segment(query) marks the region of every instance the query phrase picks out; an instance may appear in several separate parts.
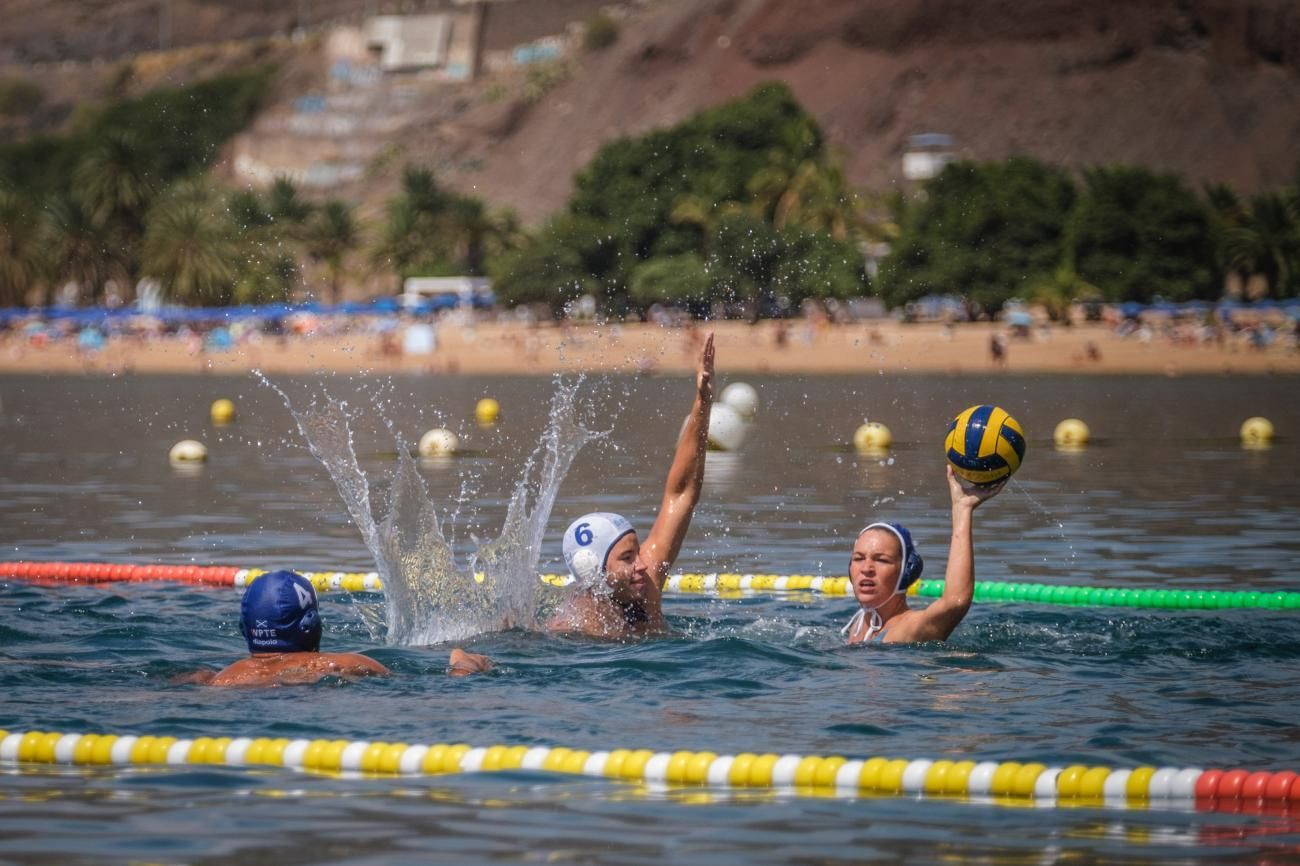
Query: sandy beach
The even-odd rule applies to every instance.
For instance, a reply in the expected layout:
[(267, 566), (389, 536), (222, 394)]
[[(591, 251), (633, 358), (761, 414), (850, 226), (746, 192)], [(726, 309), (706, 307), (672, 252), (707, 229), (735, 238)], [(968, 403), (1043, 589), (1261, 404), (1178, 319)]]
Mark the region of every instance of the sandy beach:
[[(949, 327), (936, 323), (906, 324), (890, 321), (847, 324), (792, 322), (705, 322), (689, 328), (667, 328), (650, 324), (592, 325), (527, 325), (515, 323), (438, 324), (436, 348), (428, 354), (403, 354), (399, 340), (370, 333), (253, 336), (224, 351), (205, 351), (197, 339), (112, 337), (100, 351), (85, 353), (70, 338), (38, 346), (17, 333), (0, 337), (0, 374), (68, 374), (113, 375), (162, 373), (237, 374), (256, 369), (274, 373), (547, 374), (567, 372), (683, 373), (693, 368), (696, 345), (707, 330), (715, 331), (720, 371), (742, 373), (941, 373), (956, 374), (1023, 373), (1117, 374), (1300, 374), (1300, 353), (1283, 339), (1259, 349), (1242, 333), (1207, 342), (1176, 338), (1164, 332), (1122, 336), (1102, 323), (1036, 328), (1026, 336), (1013, 336), (1002, 323), (965, 323)], [(995, 361), (990, 347), (995, 335), (1001, 335), (1006, 349), (1001, 362)]]

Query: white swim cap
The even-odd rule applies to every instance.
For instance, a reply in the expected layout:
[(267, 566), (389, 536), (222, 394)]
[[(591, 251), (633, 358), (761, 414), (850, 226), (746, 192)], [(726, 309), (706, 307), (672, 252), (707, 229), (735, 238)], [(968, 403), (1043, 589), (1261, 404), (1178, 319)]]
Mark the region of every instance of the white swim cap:
[(626, 535), (635, 531), (629, 522), (621, 515), (607, 512), (596, 512), (584, 515), (573, 522), (565, 531), (562, 546), (564, 558), (571, 573), (580, 584), (587, 585), (594, 583), (605, 569), (607, 558), (614, 545)]

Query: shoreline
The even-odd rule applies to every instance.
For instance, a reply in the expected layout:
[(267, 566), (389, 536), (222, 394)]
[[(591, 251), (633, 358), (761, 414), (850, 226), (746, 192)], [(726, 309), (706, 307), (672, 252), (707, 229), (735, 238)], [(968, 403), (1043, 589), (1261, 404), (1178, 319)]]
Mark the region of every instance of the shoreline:
[[(890, 320), (849, 324), (827, 324), (800, 320), (768, 321), (753, 324), (728, 320), (673, 329), (649, 323), (593, 325), (565, 324), (478, 323), (470, 326), (444, 321), (435, 326), (437, 349), (427, 354), (402, 354), (395, 338), (373, 333), (255, 337), (225, 351), (205, 351), (196, 338), (111, 338), (102, 350), (84, 354), (71, 338), (38, 347), (15, 334), (0, 338), (0, 375), (56, 375), (241, 374), (256, 370), (279, 374), (549, 375), (559, 373), (689, 374), (694, 368), (696, 351), (706, 331), (715, 331), (719, 372), (765, 375), (916, 373), (969, 374), (1174, 375), (1300, 375), (1300, 350), (1278, 343), (1257, 349), (1242, 332), (1214, 342), (1198, 342), (1174, 333), (1119, 336), (1108, 324), (1096, 323), (1030, 329), (1026, 336), (1014, 336), (1003, 323), (903, 324)], [(999, 335), (1006, 349), (1001, 363), (994, 360), (990, 344)]]

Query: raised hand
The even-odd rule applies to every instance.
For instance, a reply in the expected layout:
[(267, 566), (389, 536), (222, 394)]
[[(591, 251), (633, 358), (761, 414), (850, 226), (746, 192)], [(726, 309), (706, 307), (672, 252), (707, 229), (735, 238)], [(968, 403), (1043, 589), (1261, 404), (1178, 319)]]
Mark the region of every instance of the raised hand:
[(700, 402), (705, 405), (711, 404), (714, 398), (714, 362), (715, 358), (714, 333), (709, 332), (703, 345), (697, 367), (697, 392)]
[(984, 502), (1001, 492), (1007, 483), (1005, 479), (994, 484), (988, 485), (976, 485), (963, 479), (954, 472), (953, 468), (950, 464), (946, 467), (953, 507), (964, 507), (972, 510)]

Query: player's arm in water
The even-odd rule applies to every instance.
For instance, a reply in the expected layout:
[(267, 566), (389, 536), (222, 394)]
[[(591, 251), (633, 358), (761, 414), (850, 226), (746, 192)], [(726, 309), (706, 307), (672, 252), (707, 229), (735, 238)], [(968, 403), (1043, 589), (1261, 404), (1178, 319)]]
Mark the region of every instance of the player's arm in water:
[(679, 552), (701, 493), (707, 449), (709, 419), (714, 396), (714, 334), (709, 332), (704, 342), (697, 365), (696, 388), (693, 404), (679, 437), (673, 461), (669, 471), (661, 504), (656, 520), (640, 549), (640, 557), (657, 588), (662, 589), (671, 566)]
[(378, 661), (357, 653), (335, 653), (305, 652), (301, 653), (257, 654), (236, 662), (214, 675), (207, 681), (207, 685), (256, 687), (310, 684), (327, 677), (351, 680), (369, 676), (388, 676), (390, 670)]
[[(255, 687), (310, 684), (326, 677), (354, 680), (369, 676), (387, 676), (392, 672), (380, 662), (358, 653), (313, 653), (258, 654), (239, 660), (219, 672), (198, 671), (175, 678), (172, 683), (176, 685), (186, 684)], [(450, 677), (462, 677), (491, 670), (494, 666), (489, 657), (455, 648), (451, 650), (447, 672)]]
[(494, 666), (492, 662), (487, 656), (479, 654), (466, 652), (458, 648), (453, 648), (450, 654), (448, 670), (448, 674), (453, 677), (462, 677), (491, 670)]
[(973, 512), (981, 504), (999, 493), (1005, 485), (1005, 481), (985, 486), (973, 485), (958, 477), (949, 464), (946, 470), (952, 505), (952, 532), (943, 593), (940, 598), (889, 630), (885, 640), (910, 642), (946, 640), (966, 615), (973, 601), (974, 577)]

